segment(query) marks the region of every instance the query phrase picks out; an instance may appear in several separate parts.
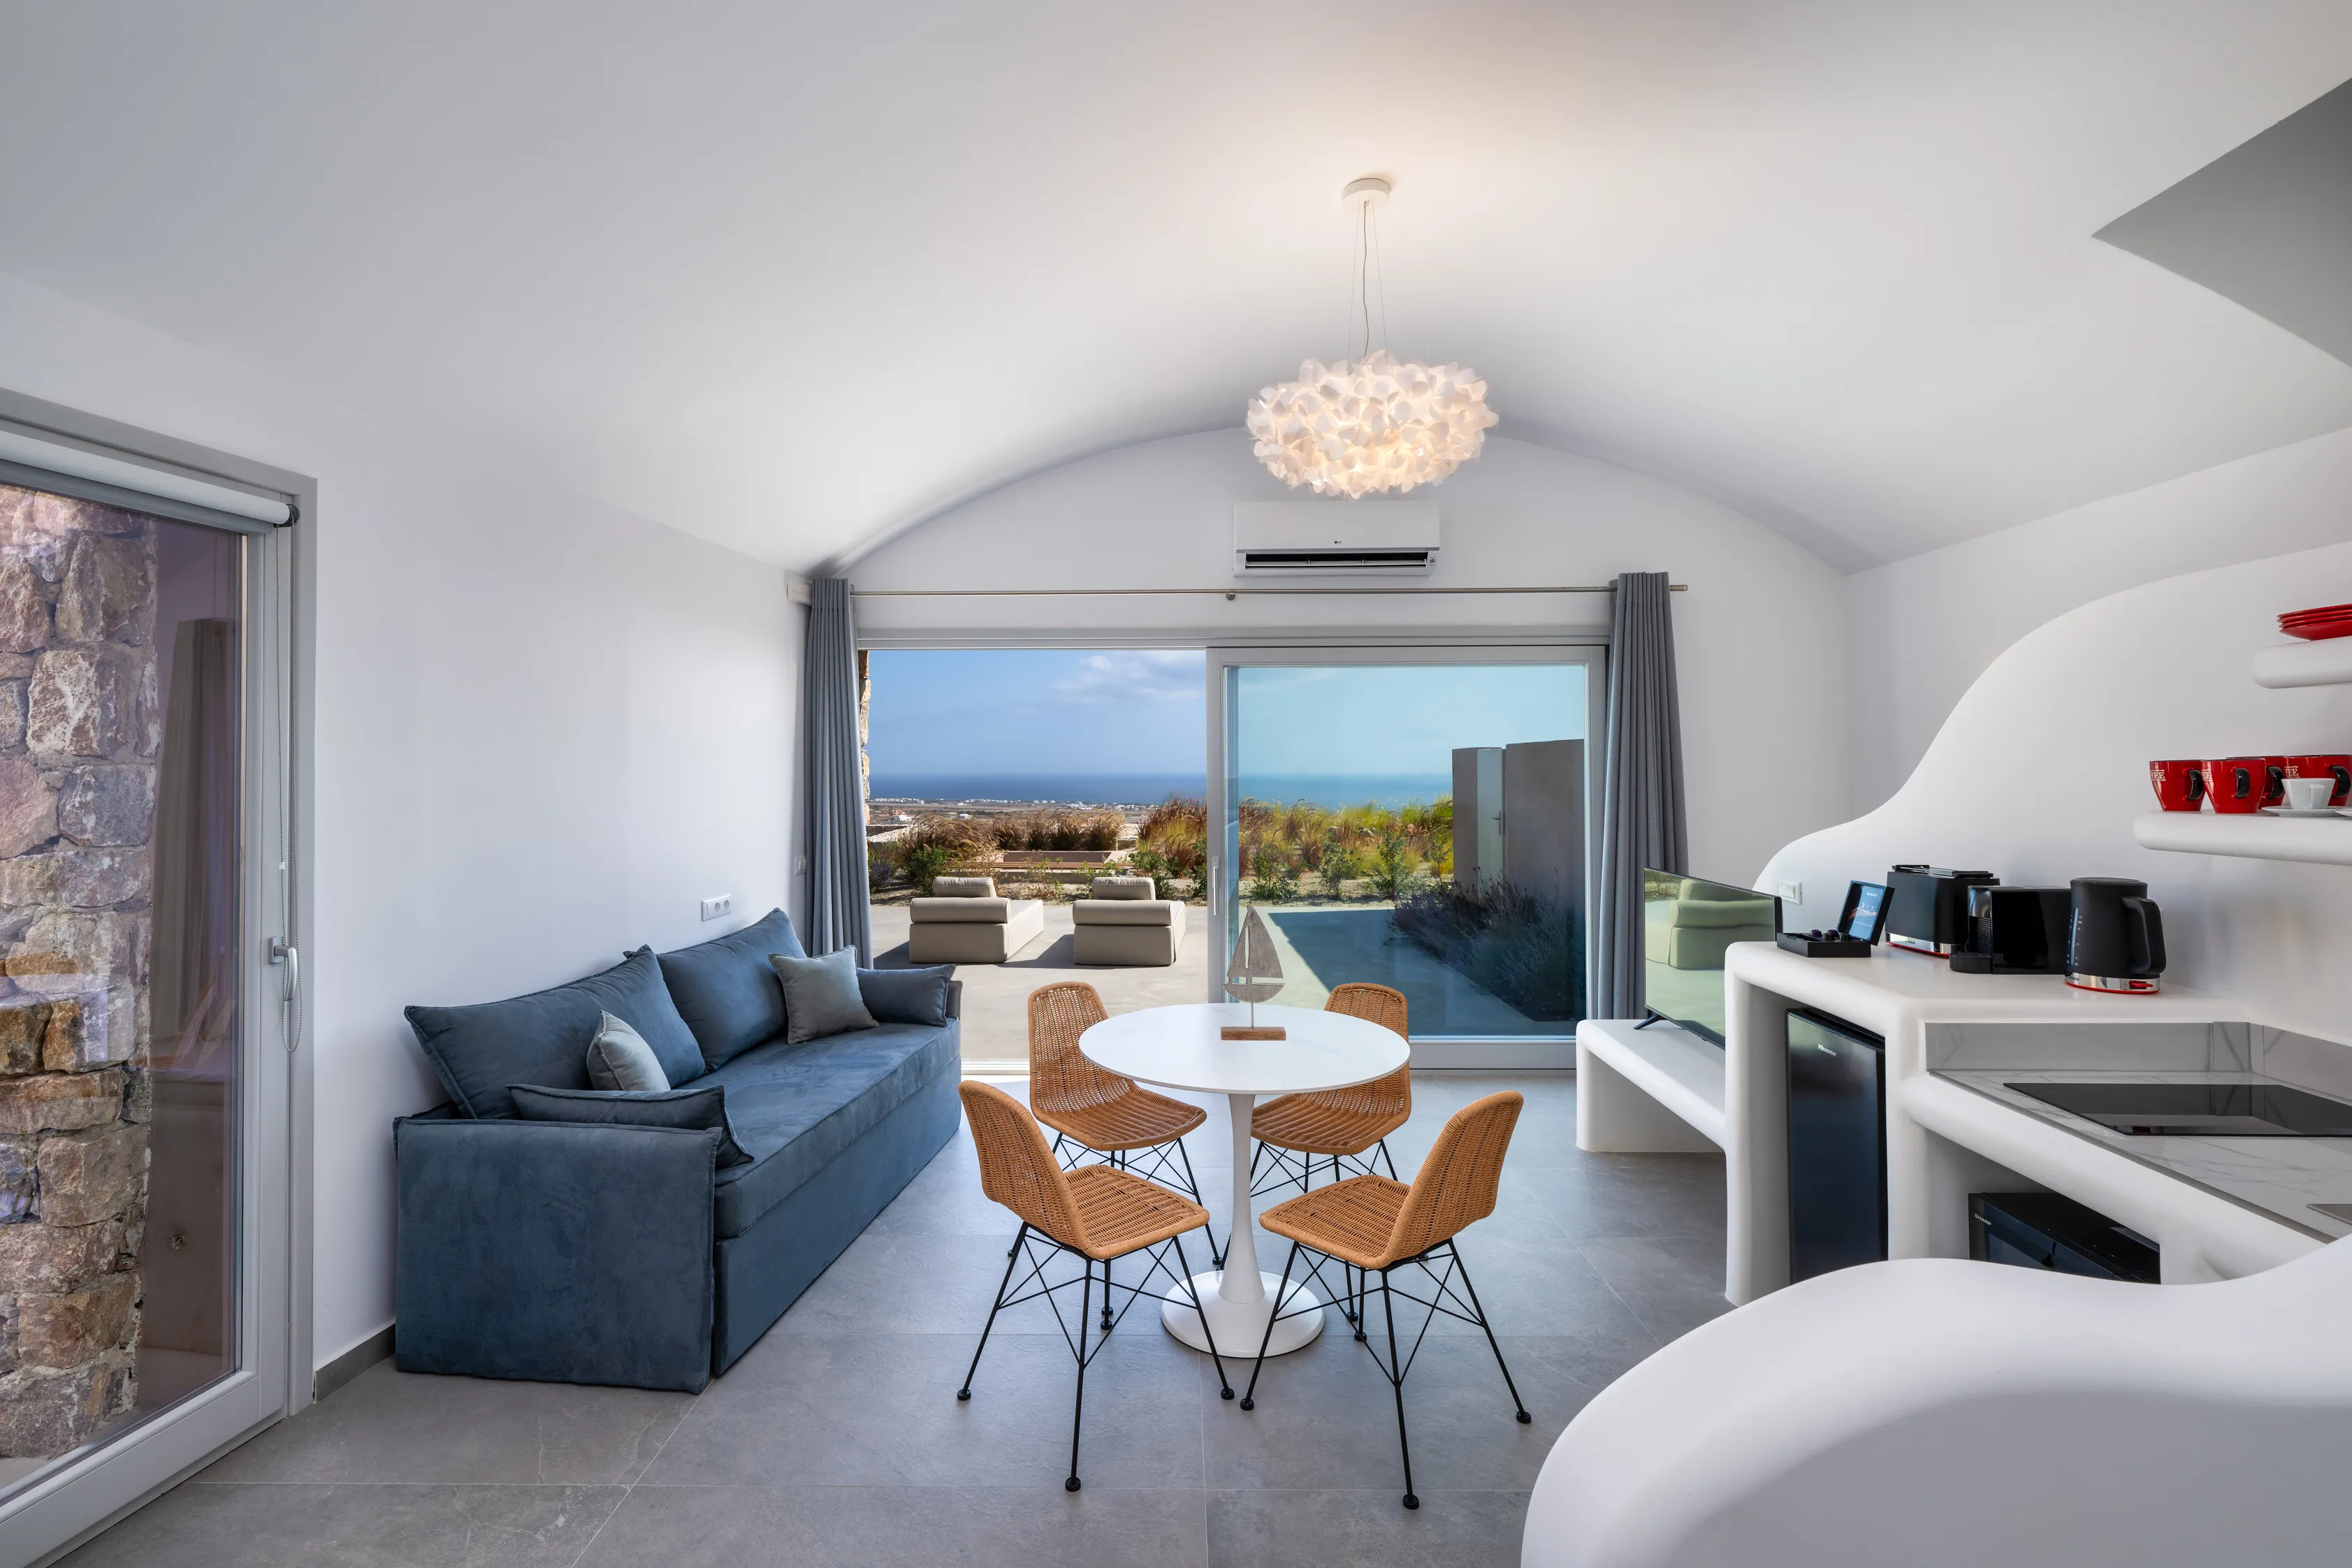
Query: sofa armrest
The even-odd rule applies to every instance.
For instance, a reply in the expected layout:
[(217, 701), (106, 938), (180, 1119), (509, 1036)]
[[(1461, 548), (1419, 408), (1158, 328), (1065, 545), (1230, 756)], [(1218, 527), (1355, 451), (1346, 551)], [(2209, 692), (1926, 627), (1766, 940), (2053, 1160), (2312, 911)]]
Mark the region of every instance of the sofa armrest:
[(410, 1118), (394, 1122), (397, 1198), (395, 1358), (403, 1371), (698, 1391), (710, 1378), (714, 1294), (712, 1177), (719, 1139), (716, 1131), (515, 1121)]

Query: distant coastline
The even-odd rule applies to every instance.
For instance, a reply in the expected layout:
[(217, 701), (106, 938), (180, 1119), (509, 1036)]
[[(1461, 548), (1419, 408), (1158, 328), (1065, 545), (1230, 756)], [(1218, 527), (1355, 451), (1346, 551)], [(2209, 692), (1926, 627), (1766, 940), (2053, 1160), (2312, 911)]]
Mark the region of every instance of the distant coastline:
[[(877, 773), (870, 781), (871, 798), (900, 805), (944, 804), (1150, 805), (1175, 795), (1202, 797), (1206, 780), (1200, 774), (1165, 773), (1110, 774), (1063, 773)], [(1450, 792), (1450, 779), (1444, 774), (1245, 774), (1241, 781), (1244, 795), (1280, 805), (1301, 800), (1331, 809), (1370, 802), (1392, 808), (1412, 801), (1430, 802)]]

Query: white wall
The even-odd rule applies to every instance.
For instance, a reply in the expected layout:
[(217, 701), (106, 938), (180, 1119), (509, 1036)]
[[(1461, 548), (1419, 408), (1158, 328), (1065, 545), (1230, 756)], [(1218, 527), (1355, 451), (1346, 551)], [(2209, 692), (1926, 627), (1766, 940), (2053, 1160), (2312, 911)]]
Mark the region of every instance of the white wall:
[[(1433, 587), (1605, 583), (1623, 570), (1666, 570), (1691, 590), (1674, 600), (1695, 871), (1744, 883), (1790, 838), (1847, 815), (1844, 579), (1832, 567), (1739, 512), (1654, 479), (1544, 447), (1489, 437), (1484, 455), (1425, 494), (1442, 508), (1443, 548)], [(1144, 443), (1059, 467), (972, 500), (873, 551), (848, 569), (859, 588), (1233, 586), (1231, 504), (1239, 500), (1307, 500), (1268, 476), (1237, 428)], [(1563, 597), (1139, 598), (860, 600), (856, 614), (866, 630), (998, 639), (1067, 634), (1200, 642), (1292, 632), (1510, 631), (1570, 626), (1606, 639), (1607, 595)]]
[[(2352, 536), (2352, 428), (2252, 456), (1857, 574), (1848, 582), (1853, 641), (1853, 807), (1864, 811), (1883, 802), (1903, 783), (1969, 685), (2017, 638), (2070, 609), (2126, 588), (2189, 572), (2294, 552)], [(2306, 595), (2279, 605), (2327, 602)]]
[(317, 478), (316, 579), (315, 897), (307, 959), (317, 1134), (313, 1358), (322, 1364), (392, 1319), (392, 1119), (442, 1099), (400, 1013), (404, 1004), (502, 997), (608, 967), (627, 946), (676, 946), (715, 933), (697, 921), (700, 897), (731, 891), (740, 923), (786, 900), (801, 831), (796, 741), (803, 612), (788, 605), (783, 572), (505, 469), (483, 454), (365, 416), (5, 276), (0, 276), (0, 385)]
[(2352, 687), (2270, 690), (2253, 685), (2250, 665), (2255, 648), (2283, 641), (2272, 618), (2279, 609), (2352, 600), (2352, 542), (2197, 572), (2131, 589), (2064, 614), (2003, 651), (1961, 699), (1909, 780), (1877, 811), (1791, 844), (1773, 858), (1765, 880), (1801, 879), (1807, 902), (1788, 917), (1791, 927), (1828, 924), (1849, 879), (1879, 880), (1893, 863), (1918, 861), (1989, 869), (2011, 883), (2062, 884), (2080, 875), (2144, 879), (2164, 912), (2171, 981), (2238, 998), (2256, 1022), (2333, 1040), (2352, 1041), (2352, 872), (2343, 868), (2142, 850), (2130, 832), (2134, 815), (2156, 808), (2145, 764), (2153, 759), (2352, 751)]

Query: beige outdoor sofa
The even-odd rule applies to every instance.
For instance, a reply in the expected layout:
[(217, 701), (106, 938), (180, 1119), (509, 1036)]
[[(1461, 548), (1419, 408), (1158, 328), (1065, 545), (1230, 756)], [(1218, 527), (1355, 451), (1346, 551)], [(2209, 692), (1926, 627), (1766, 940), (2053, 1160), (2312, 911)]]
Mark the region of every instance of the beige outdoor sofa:
[(932, 896), (914, 899), (910, 907), (909, 957), (916, 963), (1001, 963), (1043, 935), (1045, 927), (1043, 902), (1035, 900), (1011, 900), (996, 896), (993, 879), (982, 877), (940, 877), (934, 880)]
[(1155, 900), (1153, 881), (1148, 877), (1102, 877), (1093, 881), (1090, 897), (1073, 904), (1075, 960), (1079, 965), (1168, 966), (1176, 961), (1185, 931), (1185, 905), (1180, 900)]

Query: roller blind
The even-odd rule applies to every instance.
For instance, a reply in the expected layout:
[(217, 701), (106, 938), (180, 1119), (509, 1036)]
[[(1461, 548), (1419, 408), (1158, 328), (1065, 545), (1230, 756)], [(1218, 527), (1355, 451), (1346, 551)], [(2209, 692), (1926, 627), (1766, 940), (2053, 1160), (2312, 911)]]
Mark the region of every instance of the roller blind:
[(180, 521), (243, 532), (260, 532), (295, 521), (297, 513), (290, 498), (261, 492), (80, 445), (71, 445), (9, 421), (0, 420), (0, 482)]

